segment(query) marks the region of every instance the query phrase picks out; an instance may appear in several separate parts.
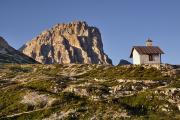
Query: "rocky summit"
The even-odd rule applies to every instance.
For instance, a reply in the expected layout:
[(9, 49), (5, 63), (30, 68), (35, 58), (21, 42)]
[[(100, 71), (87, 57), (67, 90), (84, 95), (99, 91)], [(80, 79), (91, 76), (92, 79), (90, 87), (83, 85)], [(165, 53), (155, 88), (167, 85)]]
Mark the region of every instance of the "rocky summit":
[(121, 59), (118, 65), (131, 65), (132, 63), (126, 60), (122, 59)]
[(77, 22), (73, 22), (66, 24), (58, 24), (54, 26), (50, 29), (43, 32), (35, 38), (28, 42), (20, 48), (20, 51), (36, 60), (37, 61), (41, 63), (48, 64), (58, 63), (61, 64), (77, 63), (84, 64), (112, 64), (112, 62), (110, 58), (104, 53), (102, 40), (101, 38), (101, 34), (98, 28), (89, 26), (86, 22), (82, 21), (75, 21)]
[(3, 37), (0, 37), (0, 63), (37, 63), (35, 60), (31, 58), (16, 50), (7, 43)]

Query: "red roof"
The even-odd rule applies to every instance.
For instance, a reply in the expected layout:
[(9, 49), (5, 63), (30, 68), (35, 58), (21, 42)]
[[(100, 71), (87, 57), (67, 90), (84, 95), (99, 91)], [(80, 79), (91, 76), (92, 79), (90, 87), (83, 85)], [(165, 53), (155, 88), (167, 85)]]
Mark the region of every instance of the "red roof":
[(142, 55), (145, 54), (149, 55), (150, 54), (164, 54), (164, 52), (157, 46), (133, 46), (130, 56), (131, 59), (133, 56), (133, 50), (136, 49), (138, 53)]

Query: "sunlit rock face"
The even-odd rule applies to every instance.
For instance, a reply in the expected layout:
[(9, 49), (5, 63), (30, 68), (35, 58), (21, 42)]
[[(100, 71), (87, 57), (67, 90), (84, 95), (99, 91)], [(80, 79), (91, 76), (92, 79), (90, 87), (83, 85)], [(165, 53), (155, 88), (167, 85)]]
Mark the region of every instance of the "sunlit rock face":
[(50, 29), (43, 32), (35, 38), (28, 42), (23, 46), (20, 49), (20, 51), (29, 56), (33, 58), (37, 61), (41, 63), (48, 64), (58, 63), (61, 64), (78, 63), (83, 64), (112, 64), (112, 62), (110, 58), (104, 53), (102, 40), (100, 31), (95, 27), (88, 26), (86, 22), (82, 21), (75, 21), (77, 22), (73, 22), (66, 24), (58, 24), (54, 26)]

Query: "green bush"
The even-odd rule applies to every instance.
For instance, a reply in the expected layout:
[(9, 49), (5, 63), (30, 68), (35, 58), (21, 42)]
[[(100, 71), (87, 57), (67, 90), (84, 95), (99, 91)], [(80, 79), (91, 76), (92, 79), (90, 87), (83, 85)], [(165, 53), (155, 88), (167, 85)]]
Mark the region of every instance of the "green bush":
[(63, 92), (61, 93), (60, 94), (61, 100), (63, 100), (63, 101), (68, 103), (72, 101), (75, 101), (76, 102), (82, 99), (82, 97), (78, 96), (71, 92)]
[(158, 70), (155, 68), (151, 68), (147, 69), (142, 66), (133, 66), (127, 67), (118, 66), (114, 67), (110, 67), (106, 69), (100, 68), (102, 67), (94, 69), (82, 75), (78, 76), (78, 78), (94, 78), (111, 79), (121, 79), (121, 78), (126, 79), (130, 79), (147, 80), (163, 80), (170, 79), (170, 77), (168, 76), (163, 76), (163, 75), (160, 70)]
[(161, 100), (159, 99), (160, 95), (155, 95), (154, 93), (148, 92), (142, 92), (144, 93), (140, 93), (132, 96), (122, 97), (117, 99), (113, 99), (113, 103), (114, 103), (118, 104), (117, 103), (121, 106), (125, 108), (129, 113), (130, 114), (136, 116), (146, 116), (150, 117), (151, 116), (152, 118), (152, 115), (156, 115), (157, 116), (158, 114), (165, 113), (161, 110), (161, 106), (165, 105), (163, 104), (168, 104), (171, 110), (172, 109), (173, 111), (177, 111), (177, 108), (169, 103), (169, 102), (164, 99), (165, 100)]
[(21, 87), (23, 87), (38, 91), (47, 92), (53, 92), (53, 89), (56, 85), (54, 81), (50, 80), (34, 80), (32, 81), (31, 81), (25, 84), (22, 84)]
[(27, 106), (20, 103), (20, 100), (23, 98), (21, 98), (25, 93), (25, 91), (20, 89), (19, 87), (14, 87), (16, 88), (11, 88), (7, 90), (0, 90), (0, 107), (1, 105), (0, 110), (0, 118), (3, 115), (9, 115), (13, 113), (18, 113), (24, 111), (28, 110), (27, 109)]
[(9, 69), (13, 72), (17, 73), (18, 72), (22, 72), (27, 73), (32, 71), (32, 68), (30, 67), (23, 67), (20, 65), (12, 65), (14, 66), (10, 66)]
[(180, 88), (180, 80), (175, 80), (171, 81), (171, 82), (169, 86), (170, 87), (176, 88)]
[(19, 74), (25, 73), (29, 73), (32, 72), (32, 68), (30, 67), (28, 67), (20, 65), (14, 64), (16, 65), (10, 65), (6, 64), (8, 65), (3, 66), (8, 68), (7, 69), (6, 72), (5, 70), (6, 76), (4, 77), (9, 78), (13, 78)]
[(102, 96), (104, 93), (104, 95), (109, 94), (109, 88), (106, 86), (101, 86), (103, 85), (99, 86), (101, 85), (97, 86), (95, 86), (91, 85), (87, 87), (87, 92), (91, 94), (92, 95)]

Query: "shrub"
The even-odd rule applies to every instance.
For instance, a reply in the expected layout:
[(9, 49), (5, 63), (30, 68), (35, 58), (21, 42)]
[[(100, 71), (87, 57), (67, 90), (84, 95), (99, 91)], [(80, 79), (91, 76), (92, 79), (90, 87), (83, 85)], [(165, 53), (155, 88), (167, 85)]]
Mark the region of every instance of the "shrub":
[(0, 112), (1, 110), (0, 115), (0, 116), (4, 115), (8, 115), (13, 113), (17, 113), (20, 112), (25, 111), (27, 110), (27, 106), (20, 103), (21, 98), (24, 94), (26, 92), (21, 90), (17, 87), (18, 88), (11, 88), (7, 90), (1, 90), (0, 93), (0, 107), (1, 105)]
[(82, 75), (78, 76), (78, 78), (94, 78), (111, 79), (121, 79), (121, 78), (126, 79), (130, 79), (147, 80), (159, 80), (170, 79), (170, 77), (168, 76), (163, 76), (163, 75), (160, 70), (156, 70), (158, 69), (152, 67), (152, 68), (147, 69), (142, 66), (133, 66), (127, 67), (118, 66), (114, 67), (109, 67), (106, 69), (104, 69), (100, 67), (101, 68), (96, 68)]
[(163, 106), (164, 104), (168, 104), (171, 110), (172, 109), (174, 110), (172, 111), (177, 111), (177, 108), (169, 103), (169, 102), (165, 100), (161, 100), (159, 99), (160, 95), (157, 95), (153, 93), (146, 91), (147, 92), (140, 93), (132, 96), (122, 97), (117, 99), (113, 99), (113, 103), (114, 103), (118, 104), (117, 103), (121, 106), (125, 108), (131, 115), (140, 116), (150, 116), (153, 114), (159, 115), (157, 114), (162, 113), (164, 112), (162, 111), (160, 106)]
[(34, 80), (32, 81), (31, 81), (25, 84), (21, 85), (21, 87), (23, 87), (35, 90), (45, 92), (53, 92), (53, 88), (56, 86), (54, 81), (50, 80)]
[(20, 65), (12, 65), (14, 66), (10, 66), (9, 69), (13, 72), (17, 73), (18, 72), (24, 72), (25, 73), (33, 71), (32, 70), (32, 68), (30, 67), (23, 67)]

